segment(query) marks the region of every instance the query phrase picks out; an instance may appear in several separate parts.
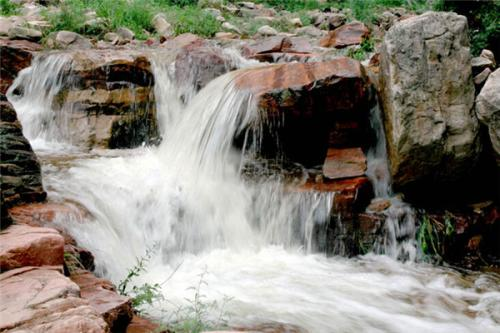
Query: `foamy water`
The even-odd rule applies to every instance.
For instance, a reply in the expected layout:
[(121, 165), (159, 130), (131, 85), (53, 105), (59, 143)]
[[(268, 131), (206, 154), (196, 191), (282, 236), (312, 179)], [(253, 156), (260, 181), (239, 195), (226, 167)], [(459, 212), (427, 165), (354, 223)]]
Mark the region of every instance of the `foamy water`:
[[(241, 167), (255, 154), (251, 150), (243, 154), (232, 146), (233, 138), (250, 130), (257, 135), (260, 121), (253, 96), (234, 87), (234, 81), (240, 72), (232, 72), (213, 81), (186, 104), (179, 100), (168, 75), (162, 71), (169, 67), (155, 64), (156, 93), (164, 96), (157, 101), (162, 124), (163, 143), (158, 147), (118, 151), (97, 150), (84, 153), (59, 149), (53, 145), (42, 152), (44, 183), (52, 200), (77, 203), (90, 213), (81, 221), (59, 221), (81, 245), (94, 253), (98, 273), (117, 283), (125, 277), (127, 272), (148, 249), (154, 248), (147, 271), (132, 282), (137, 285), (158, 283), (165, 298), (143, 308), (158, 320), (175, 321), (178, 308), (187, 308), (203, 273), (200, 290), (203, 304), (218, 303), (207, 308), (206, 319), (216, 321), (222, 312), (229, 325), (254, 325), (273, 322), (295, 325), (308, 332), (498, 332), (500, 328), (500, 278), (497, 274), (462, 273), (452, 270), (409, 261), (401, 262), (387, 256), (373, 254), (353, 259), (326, 256), (314, 252), (313, 226), (328, 222), (334, 193), (300, 192), (285, 191), (280, 175), (249, 182), (240, 177)], [(14, 104), (27, 133), (35, 133), (28, 138), (42, 142), (51, 140), (44, 131), (36, 132), (41, 117), (29, 117), (30, 108), (20, 106), (47, 102), (27, 95)], [(400, 221), (399, 212), (388, 226), (406, 227), (407, 220)], [(390, 246), (400, 246), (388, 240), (385, 252), (397, 258), (399, 247), (390, 252)], [(73, 153), (74, 157), (60, 164), (60, 156)], [(409, 234), (411, 230), (393, 230)], [(415, 248), (411, 240), (406, 246)], [(225, 310), (220, 308), (226, 299)]]

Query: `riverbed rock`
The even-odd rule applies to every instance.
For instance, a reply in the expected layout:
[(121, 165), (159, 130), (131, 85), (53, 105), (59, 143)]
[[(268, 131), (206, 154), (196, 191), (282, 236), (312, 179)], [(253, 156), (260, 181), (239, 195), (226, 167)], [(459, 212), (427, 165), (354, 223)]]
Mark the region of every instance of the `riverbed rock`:
[(41, 31), (35, 29), (19, 26), (14, 26), (9, 29), (8, 33), (8, 37), (12, 40), (26, 40), (34, 42), (40, 41), (42, 37), (42, 35)]
[(34, 227), (23, 225), (12, 225), (0, 233), (0, 271), (5, 271), (26, 266), (54, 266), (63, 264), (64, 244), (64, 239), (55, 229)]
[(43, 189), (39, 162), (30, 144), (23, 134), (21, 125), (17, 119), (16, 113), (9, 102), (5, 101), (0, 101), (0, 148), (1, 160), (0, 164), (1, 176), (1, 195), (2, 217), (6, 216), (3, 210), (23, 203), (38, 202), (44, 201), (46, 197), (46, 193)]
[(196, 45), (183, 47), (177, 55), (175, 62), (175, 79), (179, 86), (183, 86), (196, 92), (208, 84), (211, 80), (232, 70), (236, 69), (236, 66), (230, 57), (224, 54), (223, 50), (217, 47), (206, 45), (200, 46)]
[(158, 139), (155, 101), (153, 92), (154, 80), (149, 61), (145, 55), (139, 51), (125, 50), (115, 50), (111, 52), (107, 50), (70, 51), (66, 55), (72, 59), (71, 65), (63, 75), (68, 78), (54, 100), (55, 112), (67, 112), (70, 116), (67, 131), (71, 141), (76, 145), (86, 147), (99, 147), (116, 148), (133, 147), (145, 143), (150, 143)]
[(368, 38), (370, 31), (364, 24), (360, 22), (355, 21), (344, 25), (334, 30), (329, 32), (320, 42), (320, 46), (324, 47), (328, 47), (341, 48), (351, 45), (356, 45), (362, 43), (364, 39)]
[(172, 26), (166, 19), (165, 14), (161, 13), (157, 13), (152, 19), (152, 23), (156, 31), (160, 36), (167, 37), (171, 36), (173, 34), (173, 30)]
[(49, 266), (43, 267), (25, 267), (16, 269), (0, 274), (0, 297), (2, 301), (0, 305), (0, 331), (4, 332), (61, 333), (65, 332), (84, 333), (109, 333), (109, 328), (98, 312), (90, 306), (87, 301), (80, 298), (80, 291), (77, 285), (65, 276), (56, 268)]
[(49, 35), (47, 39), (46, 44), (49, 48), (68, 49), (88, 49), (92, 48), (92, 43), (86, 38), (82, 36), (77, 33), (69, 31), (59, 31)]
[(71, 280), (77, 284), (80, 288), (81, 297), (87, 300), (92, 307), (103, 317), (112, 332), (116, 333), (125, 332), (128, 325), (131, 321), (133, 316), (133, 311), (130, 298), (118, 294), (113, 284), (108, 280), (98, 278), (90, 272), (81, 270), (70, 276)]
[(474, 86), (472, 80), (467, 24), (466, 18), (453, 13), (429, 12), (422, 15), (406, 19), (394, 25), (385, 35), (380, 56), (380, 73), (381, 99), (385, 116), (385, 128), (392, 176), (395, 187), (400, 188), (410, 184), (427, 182), (435, 188), (442, 184), (459, 180), (475, 165), (479, 152), (478, 135), (479, 125), (473, 111), (474, 97)]
[(17, 76), (19, 71), (29, 66), (34, 55), (38, 51), (42, 49), (39, 44), (24, 40), (10, 40), (0, 39), (0, 78), (1, 76), (0, 85), (0, 94), (6, 94), (7, 90)]
[(335, 148), (329, 148), (327, 154), (325, 161), (323, 165), (323, 175), (327, 178), (332, 179), (336, 179), (356, 177), (364, 175), (367, 167), (366, 158), (361, 148), (345, 148), (341, 149)]
[(278, 34), (278, 31), (275, 29), (267, 25), (265, 25), (258, 28), (257, 32), (259, 35), (266, 36), (274, 36)]
[(493, 67), (496, 67), (496, 62), (494, 54), (491, 50), (485, 49), (483, 49), (480, 54), (480, 57), (486, 58), (492, 62)]
[(344, 129), (335, 126), (351, 122), (356, 126), (345, 127), (346, 131), (354, 131), (358, 140), (350, 143), (354, 147), (362, 147), (368, 143), (362, 139), (368, 137), (366, 131), (370, 128), (367, 124), (370, 99), (369, 89), (359, 63), (351, 58), (340, 57), (334, 60), (326, 62), (296, 63), (283, 64), (251, 69), (247, 70), (236, 79), (236, 85), (242, 89), (250, 89), (257, 97), (259, 107), (265, 116), (269, 127), (263, 131), (263, 155), (268, 156), (281, 156), (292, 161), (308, 166), (322, 165), (325, 159), (328, 147), (348, 148), (344, 145), (330, 140), (330, 134), (336, 130), (342, 132)]
[(475, 110), (478, 118), (488, 128), (489, 138), (493, 148), (496, 153), (497, 164), (500, 166), (500, 93), (500, 69), (496, 69), (492, 74), (491, 73), (476, 99), (476, 106)]

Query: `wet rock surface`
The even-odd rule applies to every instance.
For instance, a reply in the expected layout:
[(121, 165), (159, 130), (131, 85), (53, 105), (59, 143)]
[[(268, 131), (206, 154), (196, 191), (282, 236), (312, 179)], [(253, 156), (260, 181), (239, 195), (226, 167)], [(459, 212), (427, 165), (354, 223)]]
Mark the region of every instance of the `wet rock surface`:
[(0, 83), (0, 93), (5, 94), (19, 72), (30, 65), (34, 54), (42, 49), (41, 45), (32, 42), (21, 40), (10, 40), (0, 39), (0, 51), (1, 55), (0, 60), (0, 74), (1, 78)]
[(18, 122), (16, 113), (9, 102), (5, 101), (0, 101), (1, 116), (0, 125), (0, 152), (2, 157), (0, 162), (1, 180), (2, 227), (7, 220), (6, 208), (23, 203), (38, 202), (45, 200), (46, 193), (43, 189), (39, 162), (28, 141), (23, 135), (21, 124)]
[[(297, 63), (271, 66), (249, 70), (238, 78), (236, 83), (239, 88), (252, 90), (259, 98), (259, 107), (266, 118), (269, 129), (264, 130), (263, 154), (269, 156), (278, 156), (283, 153), (284, 158), (300, 163), (306, 166), (321, 165), (324, 161), (329, 146), (335, 146), (335, 138), (329, 139), (332, 132), (348, 132), (352, 130), (358, 133), (360, 139), (368, 131), (367, 118), (370, 100), (369, 95), (369, 89), (365, 81), (359, 62), (348, 58), (339, 58), (328, 62), (322, 62), (301, 64)], [(342, 128), (341, 124), (352, 121), (356, 126)], [(276, 137), (280, 138), (280, 147), (273, 146), (272, 142), (276, 142)], [(283, 120), (284, 126), (277, 125)]]

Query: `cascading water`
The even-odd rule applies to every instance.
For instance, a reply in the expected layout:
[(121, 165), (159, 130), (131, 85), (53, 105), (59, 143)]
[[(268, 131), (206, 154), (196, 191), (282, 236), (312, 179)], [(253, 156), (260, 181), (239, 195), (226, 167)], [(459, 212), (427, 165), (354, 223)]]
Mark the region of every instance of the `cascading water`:
[(21, 71), (18, 77), (9, 89), (7, 93), (8, 99), (12, 103), (23, 126), (23, 133), (31, 143), (35, 150), (46, 149), (60, 149), (67, 146), (68, 142), (66, 139), (69, 135), (63, 131), (68, 128), (67, 123), (71, 110), (64, 108), (59, 112), (54, 112), (53, 107), (53, 103), (55, 98), (68, 78), (62, 74), (71, 67), (71, 57), (63, 53), (55, 53), (53, 54), (45, 54), (35, 57), (31, 66)]
[[(297, 326), (308, 332), (451, 332), (496, 332), (499, 327), (500, 288), (494, 275), (472, 274), (465, 277), (455, 271), (411, 262), (402, 263), (385, 256), (372, 254), (357, 259), (333, 258), (311, 253), (313, 225), (329, 219), (333, 193), (295, 192), (286, 189), (280, 175), (253, 181), (244, 180), (240, 167), (253, 157), (253, 151), (239, 152), (231, 145), (235, 135), (250, 128), (258, 131), (260, 121), (253, 95), (235, 88), (234, 81), (241, 71), (231, 72), (213, 81), (184, 105), (176, 92), (165, 91), (174, 87), (163, 65), (154, 65), (155, 79), (163, 82), (155, 87), (158, 98), (158, 109), (164, 121), (162, 130), (163, 142), (159, 147), (143, 148), (118, 152), (101, 152), (91, 157), (78, 155), (68, 164), (49, 163), (44, 165), (44, 179), (50, 198), (78, 203), (90, 213), (83, 222), (59, 221), (78, 241), (95, 255), (98, 273), (118, 283), (148, 248), (154, 248), (146, 272), (134, 281), (137, 285), (158, 283), (165, 298), (145, 309), (158, 320), (175, 320), (179, 307), (189, 306), (203, 272), (202, 300), (208, 304), (229, 298), (224, 315), (231, 325), (255, 326), (262, 323), (279, 322)], [(207, 306), (207, 319), (216, 320), (222, 310)], [(390, 192), (379, 191), (378, 196), (389, 196)]]
[(417, 256), (417, 245), (415, 241), (416, 223), (415, 213), (411, 206), (403, 202), (400, 197), (394, 196), (391, 187), (391, 180), (387, 155), (386, 141), (381, 113), (377, 104), (371, 111), (370, 116), (370, 123), (375, 136), (375, 145), (367, 152), (367, 174), (373, 185), (375, 196), (375, 200), (389, 200), (390, 206), (381, 213), (385, 215), (384, 230), (383, 234), (375, 244), (374, 249), (375, 253), (385, 254), (397, 259), (414, 261)]

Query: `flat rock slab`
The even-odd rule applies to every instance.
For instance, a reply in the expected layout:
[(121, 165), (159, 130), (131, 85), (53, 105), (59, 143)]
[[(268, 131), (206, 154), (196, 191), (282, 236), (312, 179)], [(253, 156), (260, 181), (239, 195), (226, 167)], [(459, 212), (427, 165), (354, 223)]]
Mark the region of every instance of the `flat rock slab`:
[(64, 257), (64, 239), (56, 230), (48, 228), (34, 227), (23, 225), (12, 225), (0, 233), (0, 270), (5, 271), (20, 267), (29, 266), (59, 265), (63, 265)]
[(342, 48), (350, 45), (354, 45), (361, 44), (364, 39), (368, 37), (370, 33), (369, 30), (363, 23), (355, 21), (344, 25), (332, 31), (320, 41), (320, 46), (325, 47), (329, 47)]
[(323, 165), (323, 175), (327, 178), (332, 179), (336, 179), (356, 177), (364, 175), (367, 166), (366, 163), (366, 157), (361, 148), (354, 148), (336, 149), (330, 148), (327, 153), (327, 156)]
[(108, 326), (97, 312), (89, 305), (87, 301), (79, 298), (79, 287), (59, 272), (58, 268), (50, 267), (24, 267), (0, 274), (0, 331), (4, 332), (59, 333), (67, 332), (78, 333), (100, 333), (109, 332)]
[(133, 315), (133, 311), (130, 298), (119, 295), (111, 282), (105, 279), (98, 278), (90, 272), (81, 270), (83, 271), (71, 275), (71, 280), (77, 284), (80, 288), (82, 298), (88, 300), (90, 305), (101, 315), (109, 326), (112, 332), (125, 332), (127, 325), (131, 322)]

